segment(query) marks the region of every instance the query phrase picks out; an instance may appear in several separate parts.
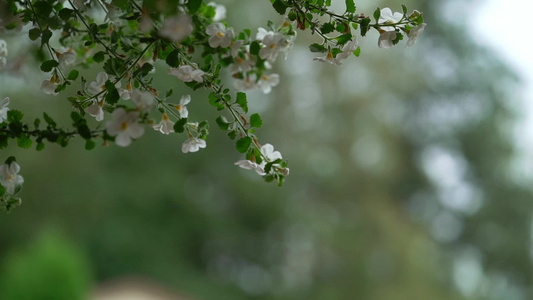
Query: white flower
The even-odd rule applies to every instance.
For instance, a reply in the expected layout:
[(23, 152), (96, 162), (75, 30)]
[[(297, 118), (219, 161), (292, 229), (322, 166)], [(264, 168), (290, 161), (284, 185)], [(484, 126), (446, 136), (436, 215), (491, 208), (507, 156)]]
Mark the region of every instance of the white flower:
[(336, 55), (338, 56), (334, 57), (340, 62), (340, 60), (345, 59), (351, 56), (358, 46), (358, 43), (356, 39), (345, 44), (343, 48), (342, 47), (342, 52)]
[(107, 12), (104, 19), (104, 22), (119, 22), (120, 20), (119, 18), (122, 13), (122, 11), (113, 5), (110, 5), (106, 4)]
[(104, 101), (102, 100), (100, 101), (94, 101), (94, 103), (84, 109), (85, 112), (94, 117), (95, 117), (96, 121), (102, 121), (104, 118), (104, 112), (102, 108)]
[(220, 21), (226, 18), (226, 13), (227, 11), (225, 6), (214, 2), (209, 2), (207, 5), (215, 8), (215, 16), (213, 17), (213, 21)]
[(340, 65), (342, 64), (339, 60), (334, 57), (333, 56), (332, 52), (328, 50), (328, 53), (323, 57), (317, 57), (312, 60), (316, 61), (325, 62), (332, 64)]
[(408, 36), (409, 37), (406, 47), (410, 47), (414, 45), (416, 42), (419, 34), (421, 34), (426, 26), (426, 23), (422, 23), (417, 26), (409, 31)]
[(390, 48), (393, 46), (393, 42), (397, 37), (397, 33), (394, 31), (386, 31), (381, 33), (379, 38), (378, 41), (378, 47), (381, 48)]
[(113, 111), (113, 120), (106, 122), (106, 130), (108, 134), (112, 136), (116, 136), (115, 141), (117, 145), (124, 147), (128, 146), (132, 140), (141, 137), (144, 133), (144, 127), (137, 122), (139, 118), (139, 112), (137, 111), (127, 112), (124, 108), (120, 107)]
[(139, 23), (139, 30), (144, 33), (149, 33), (147, 32), (151, 31), (154, 26), (154, 23), (148, 12), (149, 11), (143, 10), (140, 22)]
[(191, 100), (191, 96), (189, 95), (185, 95), (181, 97), (180, 102), (179, 104), (174, 106), (180, 115), (180, 118), (187, 118), (188, 116), (188, 110), (186, 106)]
[(264, 94), (268, 94), (272, 91), (272, 87), (274, 87), (278, 85), (280, 81), (279, 74), (271, 74), (269, 75), (263, 75), (262, 74), (261, 79), (258, 83), (259, 86), (262, 90)]
[(102, 71), (97, 74), (96, 79), (95, 81), (90, 82), (87, 88), (88, 92), (92, 94), (97, 94), (106, 89), (105, 84), (106, 82), (109, 78), (107, 74), (107, 73)]
[(206, 141), (202, 139), (200, 139), (190, 136), (188, 140), (185, 141), (182, 145), (182, 152), (185, 153), (191, 152), (195, 152), (199, 151), (200, 148), (205, 148), (206, 146)]
[(171, 17), (165, 20), (162, 27), (158, 32), (160, 36), (167, 38), (174, 42), (178, 42), (186, 38), (192, 32), (193, 28), (191, 17), (182, 13), (181, 15), (175, 17)]
[[(117, 92), (118, 91), (120, 97), (125, 100), (127, 100), (131, 99), (132, 89), (131, 90), (131, 85), (129, 82), (126, 88), (127, 89), (117, 88)], [(120, 81), (118, 84), (120, 85)]]
[(71, 64), (75, 62), (76, 58), (76, 54), (70, 50), (69, 50), (62, 53), (57, 52), (56, 55), (58, 56), (59, 66), (63, 69), (65, 69), (66, 66)]
[(151, 93), (147, 92), (141, 92), (140, 90), (134, 89), (131, 93), (131, 99), (135, 104), (138, 110), (142, 111), (147, 110), (152, 107), (155, 101), (154, 97)]
[(179, 79), (185, 82), (189, 82), (196, 81), (201, 83), (203, 80), (202, 76), (206, 73), (205, 72), (192, 66), (188, 65), (184, 65), (177, 68), (170, 68), (169, 70), (169, 74), (175, 76)]
[(7, 57), (8, 53), (7, 44), (5, 41), (0, 39), (0, 57)]
[(232, 41), (230, 47), (230, 52), (232, 57), (237, 57), (239, 51), (242, 46), (244, 41), (242, 40), (238, 40), (236, 41)]
[(56, 82), (51, 80), (44, 80), (41, 85), (41, 89), (43, 90), (45, 94), (53, 95), (57, 95), (59, 93), (55, 92), (55, 91), (58, 85)]
[(5, 97), (0, 104), (0, 123), (1, 123), (7, 120), (7, 113), (9, 110), (8, 106), (10, 103), (10, 99), (9, 97)]
[(266, 29), (260, 27), (259, 29), (258, 27), (258, 33), (256, 35), (256, 40), (258, 40), (262, 41), (266, 35), (275, 35), (275, 32), (271, 31), (267, 31)]
[(167, 135), (173, 132), (174, 132), (173, 125), (174, 127), (174, 122), (171, 121), (166, 113), (163, 113), (162, 118), (162, 120), (157, 124), (153, 126), (153, 129)]
[(17, 173), (20, 171), (20, 166), (14, 161), (9, 164), (11, 165), (3, 164), (0, 168), (0, 181), (6, 190), (6, 194), (14, 194), (16, 187), (22, 185), (24, 181), (23, 177)]
[(219, 47), (226, 48), (230, 46), (232, 41), (234, 37), (234, 33), (233, 28), (226, 29), (225, 25), (221, 23), (213, 23), (206, 28), (206, 33), (210, 35), (209, 42), (210, 47), (215, 48)]
[[(270, 144), (266, 144), (261, 147), (260, 151), (263, 155), (268, 161), (263, 160), (260, 164), (247, 160), (240, 160), (234, 164), (242, 168), (250, 170), (254, 170), (260, 175), (266, 175), (264, 169), (267, 163), (274, 161), (278, 159), (282, 159), (282, 154), (278, 151), (274, 151), (274, 147)], [(289, 174), (289, 168), (283, 168), (278, 164), (274, 164), (281, 172), (283, 174), (286, 176)]]
[[(393, 13), (391, 9), (387, 7), (381, 10), (380, 19), (379, 17), (378, 23), (381, 24), (394, 24), (400, 22), (403, 17), (403, 13), (397, 12)], [(385, 27), (380, 27), (381, 30), (388, 31), (394, 31), (396, 27), (392, 26), (383, 26)]]
[(255, 60), (250, 59), (249, 55), (247, 53), (246, 55), (246, 59), (239, 56), (234, 57), (234, 63), (231, 68), (231, 71), (234, 73), (239, 72), (239, 70), (246, 72), (250, 71), (255, 64)]
[(244, 169), (251, 170), (255, 170), (258, 174), (262, 176), (266, 174), (264, 170), (263, 166), (249, 160), (242, 160), (238, 161), (234, 164)]
[(244, 91), (248, 91), (257, 89), (259, 87), (256, 82), (256, 79), (254, 75), (249, 75), (251, 76), (247, 76), (243, 79), (237, 79), (234, 84), (234, 86), (237, 90)]
[(280, 51), (286, 49), (288, 44), (285, 38), (282, 34), (278, 34), (272, 35), (273, 34), (268, 34), (263, 38), (262, 43), (266, 46), (260, 49), (259, 55), (262, 59), (266, 59), (272, 62), (276, 59)]
[(274, 161), (278, 159), (281, 159), (282, 157), (281, 153), (278, 151), (274, 151), (274, 149), (273, 145), (269, 144), (265, 144), (260, 149), (262, 154), (270, 161)]

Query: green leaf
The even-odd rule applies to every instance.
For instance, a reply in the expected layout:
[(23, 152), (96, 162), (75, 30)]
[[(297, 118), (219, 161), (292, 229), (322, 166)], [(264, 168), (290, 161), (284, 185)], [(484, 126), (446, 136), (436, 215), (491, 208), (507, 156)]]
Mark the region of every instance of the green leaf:
[(91, 132), (89, 128), (86, 124), (79, 124), (81, 125), (77, 126), (78, 132), (82, 138), (86, 139), (87, 140), (91, 138), (92, 138)]
[(217, 125), (221, 128), (220, 129), (225, 131), (226, 130), (229, 128), (229, 124), (230, 124), (224, 116), (219, 116), (216, 120)]
[(346, 2), (346, 11), (352, 13), (354, 13), (356, 9), (355, 8), (354, 0), (348, 0), (344, 1)]
[(9, 140), (7, 136), (8, 135), (2, 134), (0, 134), (0, 149), (4, 149), (8, 146), (8, 142)]
[(310, 45), (309, 48), (311, 52), (319, 52), (323, 53), (327, 51), (326, 47), (323, 45), (316, 43), (314, 43)]
[(180, 63), (180, 53), (178, 49), (174, 50), (170, 53), (167, 55), (166, 62), (169, 66), (174, 67), (179, 67)]
[(32, 140), (31, 140), (29, 135), (25, 135), (25, 134), (23, 135), (17, 139), (17, 143), (19, 147), (25, 149), (30, 148), (32, 144)]
[(402, 4), (401, 6), (402, 8), (403, 14), (406, 15), (407, 13), (407, 7), (406, 6)]
[(118, 76), (121, 76), (125, 69), (123, 60), (119, 59), (120, 58), (110, 57), (105, 63), (103, 67), (104, 71), (106, 71), (106, 73)]
[(68, 21), (71, 17), (74, 11), (72, 9), (64, 8), (60, 10), (59, 13), (58, 12), (60, 18), (65, 21)]
[(43, 31), (42, 30), (41, 45), (47, 44), (49, 41), (52, 35), (52, 33), (48, 28)]
[(240, 139), (236, 142), (236, 147), (237, 151), (241, 153), (245, 153), (247, 151), (250, 146), (252, 142), (252, 139), (249, 137), (245, 137)]
[(95, 54), (94, 53), (93, 59), (95, 62), (100, 63), (104, 61), (106, 52), (102, 51), (100, 51)]
[(361, 20), (360, 26), (361, 36), (366, 36), (366, 34), (370, 28), (369, 23), (371, 22), (370, 18), (365, 18)]
[(338, 23), (338, 24), (335, 28), (336, 31), (340, 33), (344, 33), (346, 30), (346, 25), (342, 23)]
[(187, 118), (181, 118), (174, 124), (173, 128), (175, 132), (180, 133), (184, 132), (185, 128), (185, 126), (187, 123)]
[(111, 3), (119, 8), (123, 10), (127, 10), (130, 6), (130, 4), (128, 0), (112, 0)]
[(347, 33), (347, 34), (339, 36), (340, 37), (334, 38), (337, 40), (337, 44), (342, 45), (346, 43), (352, 39), (352, 35), (351, 33)]
[(46, 145), (42, 142), (38, 142), (36, 146), (36, 150), (39, 151), (40, 151), (44, 150), (45, 146)]
[(322, 33), (323, 34), (327, 34), (333, 32), (335, 30), (335, 26), (331, 23), (324, 23), (320, 29)]
[(255, 55), (259, 55), (259, 54), (261, 47), (261, 46), (258, 41), (255, 41), (250, 44), (250, 54)]
[(202, 0), (189, 0), (187, 3), (187, 7), (189, 11), (189, 14), (194, 14), (200, 7), (202, 3)]
[(28, 34), (30, 39), (33, 40), (35, 40), (41, 36), (41, 30), (38, 28), (33, 28), (31, 29), (30, 29)]
[(16, 162), (16, 158), (14, 156), (10, 156), (5, 160), (5, 164), (9, 165), (13, 162)]
[(242, 92), (238, 92), (237, 95), (236, 103), (239, 104), (245, 113), (249, 112), (248, 111), (247, 100), (247, 96), (246, 94)]
[(117, 103), (120, 98), (119, 92), (117, 90), (114, 84), (109, 80), (107, 80), (105, 84), (106, 88), (106, 90), (109, 92), (106, 94), (105, 101), (108, 103), (112, 105)]
[(95, 148), (95, 142), (92, 140), (88, 139), (87, 141), (86, 139), (85, 148), (87, 150), (91, 150)]
[(393, 43), (393, 45), (395, 45), (399, 43), (399, 41), (403, 40), (403, 35), (401, 33), (397, 33), (396, 38), (396, 39), (392, 41)]
[(23, 113), (17, 110), (9, 110), (7, 113), (7, 118), (9, 123), (19, 122), (21, 121), (23, 117)]
[(289, 20), (291, 21), (295, 21), (297, 16), (295, 12), (293, 11), (295, 10), (291, 10), (288, 15)]
[(71, 70), (67, 76), (67, 79), (70, 80), (76, 80), (79, 74), (79, 71), (78, 71), (74, 69), (72, 70)]
[(361, 50), (360, 47), (356, 47), (358, 48), (352, 53), (357, 57), (361, 56), (360, 55)]
[(153, 65), (149, 63), (144, 63), (140, 69), (139, 69), (141, 74), (144, 76), (145, 76), (153, 69)]
[[(233, 140), (236, 138), (237, 134), (237, 132), (235, 131), (229, 131), (231, 132), (227, 132), (229, 133), (227, 134), (230, 139)], [(7, 147), (7, 144), (6, 145)]]
[(60, 64), (57, 61), (53, 60), (50, 60), (43, 62), (40, 67), (43, 72), (49, 72), (54, 68), (58, 66)]
[(373, 16), (376, 21), (377, 23), (381, 15), (381, 11), (379, 7), (374, 11)]
[(76, 125), (81, 119), (82, 121), (82, 119), (79, 113), (75, 111), (72, 111), (70, 115), (72, 120)]
[(275, 0), (272, 5), (273, 5), (274, 9), (280, 14), (283, 15), (286, 13), (286, 9), (289, 7), (284, 1), (280, 0)]
[(253, 127), (260, 128), (262, 125), (262, 120), (259, 114), (257, 113), (255, 113), (250, 116), (250, 125)]
[(51, 128), (55, 128), (57, 125), (55, 121), (46, 113), (43, 113), (43, 117), (45, 121)]

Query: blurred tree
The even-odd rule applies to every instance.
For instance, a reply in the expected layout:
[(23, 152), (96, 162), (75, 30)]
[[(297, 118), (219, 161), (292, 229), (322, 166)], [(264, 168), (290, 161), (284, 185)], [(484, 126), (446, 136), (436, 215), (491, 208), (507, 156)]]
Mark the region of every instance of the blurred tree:
[[(415, 48), (377, 49), (377, 45), (364, 47), (377, 50), (340, 67), (312, 62), (313, 56), (304, 45), (317, 38), (304, 31), (286, 61), (274, 66), (285, 79), (270, 100), (258, 95), (249, 96), (250, 106), (259, 111), (270, 104), (276, 113), (262, 113), (265, 124), (280, 124), (260, 134), (277, 146), (291, 162), (291, 176), (281, 190), (265, 184), (249, 173), (219, 165), (235, 156), (215, 128), (211, 138), (213, 146), (192, 156), (177, 155), (179, 145), (154, 133), (147, 136), (150, 142), (135, 144), (127, 152), (112, 148), (85, 153), (83, 161), (76, 152), (51, 147), (46, 149), (47, 161), (24, 152), (16, 157), (25, 162), (25, 178), (34, 188), (25, 187), (25, 205), (0, 220), (0, 247), (5, 250), (23, 242), (46, 224), (53, 223), (63, 227), (74, 241), (87, 248), (99, 281), (127, 274), (143, 274), (178, 288), (199, 299), (395, 299), (532, 299), (530, 253), (531, 191), (515, 182), (509, 166), (513, 158), (512, 129), (518, 113), (509, 91), (516, 86), (516, 77), (490, 52), (474, 43), (465, 28), (466, 19), (459, 10), (445, 10), (447, 1), (412, 1), (406, 5), (420, 8), (429, 24)], [(251, 10), (271, 11), (267, 3), (227, 1), (229, 23), (262, 26), (272, 15), (261, 20), (246, 13)], [(399, 10), (391, 0), (379, 4)], [(200, 111), (193, 99), (191, 111)], [(78, 177), (63, 174), (85, 174)]]
[(0, 294), (2, 299), (11, 300), (27, 300), (42, 299), (59, 300), (86, 299), (90, 288), (91, 279), (89, 267), (85, 258), (78, 249), (74, 247), (56, 233), (49, 231), (44, 233), (40, 238), (32, 243), (25, 249), (12, 248), (5, 259), (2, 269), (0, 281)]

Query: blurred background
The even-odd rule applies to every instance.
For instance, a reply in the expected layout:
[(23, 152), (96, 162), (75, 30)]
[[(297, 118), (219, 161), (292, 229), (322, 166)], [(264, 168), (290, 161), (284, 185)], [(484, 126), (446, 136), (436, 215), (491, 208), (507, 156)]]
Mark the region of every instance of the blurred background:
[[(134, 300), (347, 299), (383, 300), (442, 299), (533, 299), (533, 191), (532, 187), (533, 125), (531, 59), (524, 44), (528, 18), (519, 17), (528, 1), (411, 0), (397, 1), (362, 1), (355, 2), (359, 11), (370, 15), (378, 5), (401, 11), (400, 3), (423, 12), (428, 26), (413, 48), (404, 48), (405, 40), (391, 50), (377, 48), (377, 31), (360, 40), (362, 52), (338, 67), (314, 61), (307, 46), (318, 38), (302, 31), (286, 60), (279, 59), (273, 70), (281, 74), (282, 82), (268, 97), (256, 91), (248, 95), (250, 110), (262, 113), (264, 127), (258, 131), (262, 143), (272, 143), (290, 162), (291, 173), (283, 187), (265, 183), (255, 172), (243, 170), (232, 164), (240, 159), (232, 143), (215, 125), (216, 112), (208, 105), (206, 92), (194, 93), (189, 108), (191, 120), (211, 120), (211, 132), (205, 149), (193, 154), (181, 154), (182, 135), (166, 136), (148, 129), (143, 138), (126, 149), (112, 145), (85, 152), (83, 141), (76, 141), (66, 148), (48, 144), (43, 152), (12, 147), (2, 152), (2, 160), (15, 154), (25, 180), (22, 206), (0, 217), (0, 299), (55, 299)], [(4, 36), (10, 48), (11, 70), (0, 73), (0, 98), (11, 97), (11, 108), (24, 111), (28, 121), (45, 111), (67, 127), (69, 102), (42, 94), (38, 86), (45, 77), (35, 64), (14, 57), (28, 47), (22, 36)], [(228, 7), (228, 22), (236, 29), (265, 27), (267, 21), (283, 22), (266, 1), (218, 1)], [(153, 75), (162, 86), (173, 86), (175, 98), (190, 91), (162, 71)], [(337, 11), (344, 11), (344, 1), (334, 1)], [(83, 74), (90, 79), (97, 74), (96, 68)], [(516, 29), (504, 25), (517, 21)]]

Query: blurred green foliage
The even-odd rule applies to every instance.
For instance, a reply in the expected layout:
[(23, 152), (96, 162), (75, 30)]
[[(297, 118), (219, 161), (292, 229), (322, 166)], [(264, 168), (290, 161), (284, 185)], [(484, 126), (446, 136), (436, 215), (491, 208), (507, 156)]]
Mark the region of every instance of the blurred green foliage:
[[(370, 51), (339, 68), (314, 62), (306, 46), (316, 38), (303, 31), (288, 59), (274, 67), (281, 72), (282, 83), (270, 98), (251, 93), (248, 100), (251, 110), (263, 112), (262, 143), (273, 143), (291, 163), (291, 173), (282, 189), (265, 184), (254, 174), (231, 165), (238, 159), (231, 144), (214, 125), (205, 150), (187, 156), (180, 153), (181, 140), (166, 137), (154, 131), (124, 150), (112, 145), (85, 152), (80, 141), (79, 152), (51, 146), (39, 153), (10, 148), (17, 156), (25, 182), (22, 207), (0, 218), (0, 258), (10, 271), (2, 274), (3, 289), (16, 293), (20, 276), (38, 278), (47, 275), (33, 270), (47, 253), (69, 272), (79, 259), (63, 241), (19, 255), (8, 256), (49, 226), (62, 228), (68, 241), (86, 252), (98, 282), (134, 274), (154, 279), (197, 299), (361, 299), (370, 300), (397, 299), (532, 299), (531, 232), (532, 190), (518, 182), (510, 167), (514, 156), (512, 132), (519, 108), (509, 94), (517, 86), (515, 77), (492, 53), (472, 42), (458, 14), (453, 23), (442, 12), (443, 0), (405, 2), (423, 11), (428, 26), (415, 48), (383, 50)], [(272, 11), (268, 3), (227, 1), (229, 22), (237, 28), (265, 26), (267, 20), (276, 18), (275, 12), (261, 20), (247, 11)], [(67, 101), (45, 98), (37, 91), (20, 91), (18, 96), (11, 95), (13, 108), (45, 110), (56, 117), (69, 110)], [(207, 94), (194, 94), (189, 110), (194, 118), (214, 120), (217, 116), (207, 104)], [(85, 291), (87, 268), (81, 266), (71, 285)], [(176, 85), (164, 74), (156, 74), (156, 83)], [(370, 32), (362, 43), (375, 43), (378, 35)], [(383, 1), (380, 5), (400, 10), (397, 3)], [(175, 97), (189, 91), (177, 85)], [(0, 299), (27, 299), (7, 296)]]
[(87, 261), (78, 248), (74, 247), (58, 234), (52, 231), (45, 231), (38, 239), (28, 244), (25, 248), (13, 247), (4, 259), (0, 275), (0, 294), (2, 299), (30, 300), (39, 299), (60, 300), (87, 299), (91, 286), (90, 269)]

